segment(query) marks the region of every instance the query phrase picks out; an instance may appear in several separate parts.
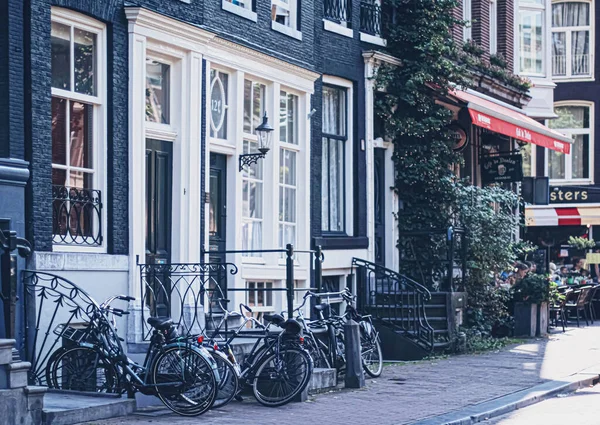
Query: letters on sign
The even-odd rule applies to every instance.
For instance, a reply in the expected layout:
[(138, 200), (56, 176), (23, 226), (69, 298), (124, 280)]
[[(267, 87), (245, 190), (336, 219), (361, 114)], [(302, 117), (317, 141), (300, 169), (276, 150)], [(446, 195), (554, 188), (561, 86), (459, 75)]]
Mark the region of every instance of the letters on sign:
[(493, 183), (516, 182), (523, 180), (522, 167), (522, 156), (519, 154), (514, 154), (512, 155), (503, 155), (486, 157), (481, 160), (481, 173), (482, 179), (485, 184)]
[(580, 203), (596, 203), (600, 202), (600, 193), (592, 189), (578, 187), (560, 186), (550, 186), (550, 204), (557, 204)]

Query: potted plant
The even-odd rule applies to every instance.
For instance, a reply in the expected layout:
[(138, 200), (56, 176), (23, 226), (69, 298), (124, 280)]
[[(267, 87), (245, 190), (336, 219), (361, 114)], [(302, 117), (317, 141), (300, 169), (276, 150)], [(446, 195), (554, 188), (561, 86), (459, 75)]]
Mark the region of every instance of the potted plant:
[(550, 283), (548, 279), (542, 275), (530, 273), (515, 284), (513, 288), (515, 326), (515, 336), (529, 336), (544, 335), (547, 333), (548, 321), (548, 302), (550, 298)]

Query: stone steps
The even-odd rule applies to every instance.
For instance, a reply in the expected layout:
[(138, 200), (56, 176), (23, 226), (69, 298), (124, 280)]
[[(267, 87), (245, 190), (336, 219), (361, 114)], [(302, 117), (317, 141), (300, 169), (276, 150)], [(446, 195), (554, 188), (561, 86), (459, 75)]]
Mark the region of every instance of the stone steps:
[(78, 392), (64, 391), (54, 391), (50, 390), (44, 396), (44, 405), (42, 413), (43, 425), (68, 425), (97, 420), (113, 418), (130, 414), (134, 412), (136, 407), (135, 400), (109, 395), (104, 395), (94, 394), (90, 396)]

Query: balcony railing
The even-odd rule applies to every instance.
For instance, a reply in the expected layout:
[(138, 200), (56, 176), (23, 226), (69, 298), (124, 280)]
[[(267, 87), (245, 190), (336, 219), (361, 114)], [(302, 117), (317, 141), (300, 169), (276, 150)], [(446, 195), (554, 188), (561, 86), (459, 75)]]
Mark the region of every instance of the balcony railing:
[(102, 202), (100, 190), (60, 186), (55, 185), (52, 190), (53, 202), (53, 243), (64, 245), (78, 245), (97, 246), (102, 244)]
[(351, 6), (351, 0), (324, 0), (324, 18), (330, 21), (332, 21), (347, 27), (351, 28), (352, 15)]
[(590, 75), (590, 54), (580, 54), (571, 56), (571, 69), (569, 75), (567, 68), (568, 59), (567, 55), (552, 55), (552, 76), (581, 76)]
[(382, 36), (382, 9), (380, 5), (372, 3), (368, 1), (361, 1), (360, 6), (360, 30), (361, 32), (380, 37)]

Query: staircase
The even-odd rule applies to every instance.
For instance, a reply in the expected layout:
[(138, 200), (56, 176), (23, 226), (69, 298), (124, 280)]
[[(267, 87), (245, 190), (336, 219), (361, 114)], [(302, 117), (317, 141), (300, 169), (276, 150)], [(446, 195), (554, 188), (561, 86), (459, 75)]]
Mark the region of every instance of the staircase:
[[(430, 324), (426, 307), (428, 302), (432, 314), (441, 314), (446, 307), (446, 303), (432, 303), (430, 293), (425, 287), (413, 280), (390, 269), (362, 259), (353, 258), (352, 264), (357, 281), (357, 306), (360, 312), (372, 315), (376, 326), (380, 333), (384, 359), (389, 360), (418, 360), (432, 353), (435, 347), (435, 328)], [(443, 331), (442, 316), (431, 316), (440, 322), (437, 331)]]

